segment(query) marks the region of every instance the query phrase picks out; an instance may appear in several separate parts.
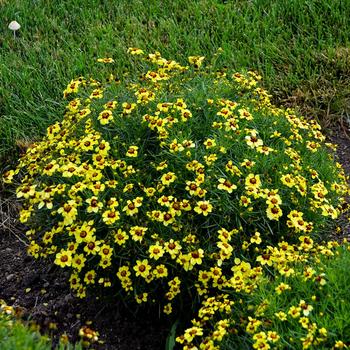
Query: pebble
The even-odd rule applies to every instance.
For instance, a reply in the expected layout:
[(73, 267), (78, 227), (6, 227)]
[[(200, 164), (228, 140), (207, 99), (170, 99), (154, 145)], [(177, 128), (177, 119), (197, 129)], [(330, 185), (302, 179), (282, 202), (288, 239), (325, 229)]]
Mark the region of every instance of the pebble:
[(6, 280), (9, 281), (10, 281), (16, 276), (14, 274), (10, 274), (6, 276)]

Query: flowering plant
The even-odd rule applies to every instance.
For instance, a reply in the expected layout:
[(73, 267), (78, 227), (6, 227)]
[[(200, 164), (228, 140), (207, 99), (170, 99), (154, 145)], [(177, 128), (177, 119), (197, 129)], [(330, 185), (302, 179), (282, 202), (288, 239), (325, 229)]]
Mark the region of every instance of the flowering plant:
[[(268, 93), (259, 86), (260, 76), (254, 72), (236, 73), (217, 68), (216, 59), (206, 65), (204, 57), (190, 56), (188, 66), (163, 58), (158, 52), (146, 55), (141, 49), (131, 48), (129, 53), (142, 61), (143, 72), (131, 72), (119, 79), (113, 73), (106, 79), (99, 80), (81, 77), (70, 82), (63, 93), (68, 102), (63, 120), (50, 126), (43, 140), (32, 145), (21, 159), (17, 168), (6, 173), (3, 180), (8, 183), (17, 182), (17, 196), (23, 203), (19, 220), (29, 226), (27, 234), (30, 241), (28, 252), (36, 258), (52, 258), (56, 264), (71, 271), (70, 285), (79, 297), (85, 297), (88, 289), (97, 285), (114, 290), (122, 289), (139, 303), (151, 300), (156, 295), (165, 313), (171, 313), (174, 300), (186, 294), (206, 295), (212, 290), (253, 291), (262, 273), (261, 267), (248, 264), (244, 259), (269, 260), (269, 254), (258, 254), (258, 247), (276, 243), (283, 238), (293, 244), (307, 235), (320, 236), (332, 219), (338, 218), (348, 188), (342, 167), (334, 161), (333, 145), (327, 143), (316, 122), (297, 115), (291, 110), (280, 109), (271, 104)], [(113, 68), (113, 58), (98, 59)]]

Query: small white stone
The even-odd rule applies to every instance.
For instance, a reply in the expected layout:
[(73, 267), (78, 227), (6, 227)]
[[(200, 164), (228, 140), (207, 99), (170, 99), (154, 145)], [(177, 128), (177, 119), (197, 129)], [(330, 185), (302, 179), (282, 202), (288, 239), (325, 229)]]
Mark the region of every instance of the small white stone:
[(10, 30), (15, 31), (19, 30), (21, 28), (20, 24), (16, 21), (11, 21), (11, 22), (8, 27)]

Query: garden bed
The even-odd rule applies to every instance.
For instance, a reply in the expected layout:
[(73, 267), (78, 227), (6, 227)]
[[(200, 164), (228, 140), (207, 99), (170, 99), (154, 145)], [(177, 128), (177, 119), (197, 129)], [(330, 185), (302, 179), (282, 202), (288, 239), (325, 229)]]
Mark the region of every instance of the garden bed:
[[(0, 281), (0, 298), (4, 299), (8, 304), (22, 306), (25, 317), (35, 321), (40, 327), (42, 332), (52, 335), (57, 343), (59, 335), (66, 333), (73, 342), (79, 340), (79, 329), (87, 324), (93, 329), (99, 332), (99, 342), (94, 344), (94, 348), (101, 349), (164, 349), (166, 341), (172, 322), (166, 319), (157, 308), (132, 309), (118, 300), (107, 303), (90, 297), (82, 300), (75, 298), (70, 291), (67, 281), (69, 277), (60, 267), (39, 262), (26, 254), (25, 236), (18, 227), (16, 235), (10, 232), (1, 232), (0, 239), (0, 273), (2, 277)], [(330, 136), (330, 141), (338, 145), (337, 153), (340, 161), (348, 174), (350, 173), (350, 140), (342, 128), (336, 128)], [(341, 222), (342, 228), (342, 238), (346, 237), (350, 240), (350, 226), (348, 220), (344, 218)]]

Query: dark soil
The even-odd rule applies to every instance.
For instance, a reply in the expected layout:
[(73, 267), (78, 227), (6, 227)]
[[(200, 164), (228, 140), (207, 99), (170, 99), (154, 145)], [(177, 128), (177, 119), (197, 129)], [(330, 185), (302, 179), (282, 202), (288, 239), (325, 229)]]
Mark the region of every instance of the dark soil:
[(25, 244), (12, 234), (0, 232), (0, 299), (4, 299), (10, 305), (23, 307), (24, 317), (36, 321), (43, 333), (53, 335), (55, 344), (60, 334), (66, 333), (73, 342), (78, 340), (79, 329), (88, 321), (92, 321), (90, 328), (99, 332), (99, 339), (105, 344), (96, 344), (92, 347), (96, 349), (145, 350), (156, 350), (165, 348), (165, 341), (171, 326), (168, 321), (160, 318), (158, 310), (154, 309), (140, 310), (135, 314), (120, 301), (116, 300), (112, 303), (107, 304), (103, 301), (90, 298), (81, 300), (74, 297), (70, 292), (67, 275), (61, 268), (39, 261), (27, 256)]
[[(66, 333), (72, 341), (78, 340), (79, 329), (89, 321), (93, 322), (90, 327), (100, 333), (99, 338), (105, 344), (95, 344), (94, 348), (101, 349), (156, 350), (165, 348), (165, 342), (171, 325), (170, 321), (161, 318), (159, 310), (155, 309), (140, 310), (135, 314), (120, 301), (116, 300), (107, 304), (101, 300), (94, 299), (90, 297), (82, 300), (75, 298), (70, 292), (67, 275), (61, 268), (38, 261), (27, 256), (25, 238), (22, 227), (14, 227), (14, 213), (16, 209), (8, 210), (8, 204), (4, 210), (5, 200), (0, 199), (0, 239), (0, 299), (4, 299), (9, 305), (17, 305), (23, 308), (24, 316), (30, 318), (40, 325), (42, 332), (52, 334), (56, 340), (59, 334)], [(339, 127), (330, 132), (329, 140), (338, 145), (337, 154), (347, 173), (350, 174), (350, 140), (344, 127)], [(342, 219), (341, 223), (345, 236), (350, 237), (350, 227), (348, 219)], [(56, 324), (57, 329), (52, 329), (53, 324)]]

